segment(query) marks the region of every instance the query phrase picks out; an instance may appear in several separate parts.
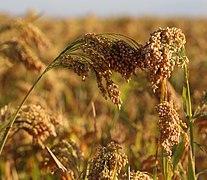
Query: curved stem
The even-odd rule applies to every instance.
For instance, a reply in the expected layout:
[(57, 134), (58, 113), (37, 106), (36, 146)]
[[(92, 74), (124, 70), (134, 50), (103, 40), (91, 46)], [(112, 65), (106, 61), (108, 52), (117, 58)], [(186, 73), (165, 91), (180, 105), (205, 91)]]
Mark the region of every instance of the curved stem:
[(16, 111), (14, 115), (9, 123), (8, 127), (6, 127), (6, 129), (4, 133), (1, 141), (0, 142), (0, 155), (1, 155), (6, 142), (8, 138), (9, 134), (11, 131), (14, 123), (20, 110), (26, 101), (28, 97), (32, 91), (35, 87), (46, 72), (53, 68), (57, 67), (59, 65), (59, 61), (63, 55), (67, 52), (70, 52), (76, 49), (73, 49), (77, 47), (75, 46), (78, 45), (82, 42), (82, 39), (78, 39), (72, 43), (63, 51), (59, 54), (57, 58), (54, 59), (46, 68), (43, 72), (38, 78), (27, 93), (19, 106)]
[(30, 94), (34, 88), (38, 83), (43, 76), (48, 70), (48, 68), (50, 65), (44, 70), (44, 71), (38, 78), (27, 93), (19, 106), (16, 111), (13, 117), (10, 122), (8, 127), (6, 129), (3, 135), (2, 139), (0, 143), (0, 156), (2, 152), (8, 137), (10, 132), (11, 132), (13, 125), (22, 106), (23, 106), (27, 99)]

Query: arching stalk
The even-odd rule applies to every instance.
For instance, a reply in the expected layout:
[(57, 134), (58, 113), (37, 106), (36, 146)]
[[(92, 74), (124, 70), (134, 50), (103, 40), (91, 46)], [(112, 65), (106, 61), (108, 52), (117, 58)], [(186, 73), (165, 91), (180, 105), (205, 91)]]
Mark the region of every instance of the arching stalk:
[(5, 131), (4, 132), (2, 139), (0, 143), (0, 154), (1, 156), (4, 147), (8, 138), (9, 134), (11, 131), (16, 119), (19, 112), (24, 104), (28, 98), (32, 91), (36, 86), (42, 78), (46, 72), (51, 68), (49, 67), (53, 64), (54, 60), (52, 63), (50, 63), (40, 76), (39, 76), (35, 82), (29, 90), (21, 102), (16, 111), (14, 115), (10, 121), (8, 126), (7, 126)]
[(4, 147), (8, 138), (9, 134), (11, 131), (16, 119), (19, 112), (24, 104), (31, 93), (32, 91), (36, 86), (45, 74), (47, 72), (51, 69), (52, 69), (59, 66), (59, 62), (66, 52), (68, 53), (72, 51), (76, 50), (78, 44), (82, 42), (81, 41), (80, 38), (72, 43), (63, 51), (58, 55), (58, 57), (53, 60), (46, 68), (37, 79), (30, 89), (29, 90), (21, 102), (16, 111), (14, 115), (11, 119), (8, 126), (7, 126), (5, 131), (4, 132), (2, 139), (0, 142), (0, 154), (1, 156)]

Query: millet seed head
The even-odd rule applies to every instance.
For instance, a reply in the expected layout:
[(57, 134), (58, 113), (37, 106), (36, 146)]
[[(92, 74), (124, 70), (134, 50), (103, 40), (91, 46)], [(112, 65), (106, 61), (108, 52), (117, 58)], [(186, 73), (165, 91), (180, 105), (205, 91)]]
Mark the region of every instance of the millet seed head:
[[(143, 46), (137, 44), (131, 45), (127, 40), (123, 40), (115, 35), (99, 34), (87, 34), (82, 38), (81, 38), (75, 42), (62, 53), (54, 62), (50, 67), (63, 67), (71, 69), (84, 79), (88, 76), (89, 72), (90, 71), (94, 72), (97, 78), (98, 87), (105, 98), (109, 97), (114, 104), (120, 109), (121, 105), (120, 92), (118, 86), (112, 81), (111, 77), (113, 72), (118, 72), (124, 79), (129, 80), (132, 75), (135, 74), (135, 69), (140, 66), (141, 58), (141, 47)], [(103, 83), (103, 78), (105, 81), (105, 86)]]
[(15, 128), (20, 129), (18, 130), (22, 129), (26, 130), (32, 137), (33, 139), (33, 143), (40, 146), (40, 147), (44, 148), (44, 142), (51, 136), (56, 136), (56, 132), (55, 127), (58, 123), (57, 117), (53, 114), (52, 114), (45, 109), (39, 105), (24, 105), (21, 109), (17, 116), (15, 123)]
[(3, 56), (8, 58), (12, 63), (16, 63), (20, 62), (24, 64), (25, 67), (29, 70), (34, 70), (41, 71), (44, 66), (44, 65), (41, 61), (35, 54), (27, 44), (20, 40), (8, 40), (10, 41), (6, 41), (1, 44), (2, 48), (1, 49), (1, 53)]
[[(69, 175), (73, 178), (71, 179), (77, 179), (78, 177), (78, 171), (77, 166), (81, 165), (80, 164), (80, 161), (82, 161), (84, 157), (84, 155), (80, 148), (78, 147), (76, 143), (71, 140), (70, 141), (62, 140), (58, 142), (58, 143), (51, 147), (51, 151), (62, 164), (68, 171)], [(42, 164), (44, 170), (48, 170), (56, 172), (57, 170), (57, 166), (54, 161), (52, 157), (47, 153), (46, 152), (42, 154), (43, 159)]]
[(104, 179), (108, 180), (112, 180), (114, 178), (114, 174), (115, 172), (116, 176), (117, 179), (122, 170), (128, 162), (127, 156), (123, 153), (121, 151), (121, 147), (117, 144), (113, 142), (111, 142), (111, 143), (106, 146), (108, 147), (100, 147), (97, 154), (89, 163), (89, 170), (88, 179), (91, 180)]
[(169, 161), (170, 159), (172, 154), (172, 150), (173, 146), (179, 143), (182, 131), (181, 127), (183, 124), (172, 102), (165, 101), (161, 103), (156, 107), (157, 112), (159, 116), (159, 120), (158, 124), (161, 136), (160, 138), (161, 144), (167, 155)]
[(151, 176), (147, 173), (139, 171), (134, 172), (136, 171), (131, 171), (130, 174), (130, 180), (153, 180), (152, 176)]
[(182, 64), (188, 63), (188, 60), (184, 53), (184, 46), (186, 42), (185, 37), (185, 36), (180, 29), (176, 28), (170, 28), (168, 27), (163, 29), (161, 28), (158, 30), (152, 33), (149, 40), (146, 44), (143, 49), (143, 57), (144, 61), (143, 67), (149, 74), (152, 85), (153, 90), (154, 92), (157, 88), (160, 81), (166, 78), (170, 78), (170, 77), (175, 65), (179, 66), (179, 67), (184, 65)]

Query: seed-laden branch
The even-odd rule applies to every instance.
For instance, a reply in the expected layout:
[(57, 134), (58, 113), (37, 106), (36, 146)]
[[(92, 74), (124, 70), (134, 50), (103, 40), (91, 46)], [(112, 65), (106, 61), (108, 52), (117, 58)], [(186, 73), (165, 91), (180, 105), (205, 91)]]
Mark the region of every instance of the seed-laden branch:
[(170, 78), (175, 66), (176, 65), (183, 68), (188, 62), (188, 58), (185, 54), (185, 48), (184, 46), (186, 42), (185, 36), (180, 29), (174, 28), (168, 28), (164, 29), (160, 29), (151, 34), (151, 36), (149, 40), (144, 47), (144, 67), (149, 75), (152, 86), (154, 92), (159, 88), (161, 92), (160, 95), (160, 103), (157, 107), (157, 111), (160, 119), (158, 123), (159, 130), (161, 135), (160, 139), (160, 143), (162, 148), (162, 164), (163, 176), (165, 180), (170, 180), (172, 177), (172, 173), (170, 160), (172, 155), (172, 148), (179, 143), (181, 139), (181, 135), (185, 133), (183, 128), (187, 128), (180, 118), (173, 103), (174, 102), (169, 102), (169, 98), (167, 92), (166, 80)]
[[(30, 94), (31, 92), (38, 83), (45, 73), (54, 68), (67, 68), (72, 70), (85, 80), (89, 74), (90, 71), (94, 73), (96, 77), (98, 87), (105, 98), (109, 97), (114, 104), (120, 109), (122, 102), (120, 96), (120, 92), (119, 88), (112, 79), (112, 74), (115, 72), (120, 74), (125, 80), (129, 80), (132, 76), (136, 74), (136, 69), (140, 68), (148, 73), (152, 86), (154, 92), (158, 89), (162, 82), (170, 77), (175, 65), (181, 67), (188, 62), (188, 60), (184, 52), (184, 46), (186, 42), (185, 37), (181, 30), (177, 28), (166, 28), (164, 29), (160, 28), (160, 29), (152, 33), (149, 40), (145, 45), (141, 45), (134, 40), (124, 35), (116, 34), (87, 34), (72, 43), (52, 62), (48, 66), (45, 70), (39, 77), (24, 98), (14, 116), (11, 120), (7, 130), (4, 135), (0, 147), (0, 155), (2, 151), (6, 141), (18, 114), (21, 108)], [(163, 147), (169, 157), (171, 156), (172, 145), (177, 144), (177, 134), (171, 134), (176, 136), (176, 140), (167, 144), (163, 138)], [(169, 126), (169, 131), (174, 131), (174, 128), (179, 129), (177, 124), (174, 126)], [(168, 101), (164, 104), (160, 104), (160, 108), (164, 105), (168, 106)], [(178, 118), (174, 118), (178, 124)], [(160, 130), (162, 136), (162, 127)], [(173, 116), (176, 113), (172, 113)], [(161, 118), (165, 120), (165, 117)]]

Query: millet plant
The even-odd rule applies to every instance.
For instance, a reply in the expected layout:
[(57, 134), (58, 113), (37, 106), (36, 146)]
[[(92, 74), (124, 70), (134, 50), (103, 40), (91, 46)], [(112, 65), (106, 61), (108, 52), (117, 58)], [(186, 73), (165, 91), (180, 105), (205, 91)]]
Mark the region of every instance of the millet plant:
[[(124, 35), (107, 33), (103, 34), (87, 34), (74, 41), (47, 66), (30, 89), (18, 107), (11, 110), (7, 107), (1, 110), (1, 114), (5, 122), (10, 121), (0, 129), (4, 132), (0, 142), (0, 155), (2, 155), (5, 145), (9, 136), (13, 135), (21, 129), (26, 130), (32, 137), (34, 143), (38, 145), (47, 152), (44, 158), (44, 167), (50, 167), (57, 174), (60, 170), (62, 179), (131, 179), (158, 179), (157, 169), (158, 165), (157, 157), (161, 154), (162, 160), (160, 165), (162, 168), (162, 174), (160, 178), (167, 180), (174, 179), (181, 176), (181, 179), (196, 179), (200, 173), (195, 173), (195, 162), (194, 121), (202, 115), (198, 109), (193, 114), (191, 105), (190, 88), (188, 80), (188, 65), (189, 61), (185, 53), (185, 45), (186, 41), (185, 36), (181, 30), (175, 27), (171, 28), (161, 28), (152, 33), (148, 41), (143, 45)], [(127, 168), (128, 160), (127, 156), (121, 152), (121, 146), (114, 142), (109, 143), (106, 147), (100, 147), (95, 157), (90, 160), (84, 173), (80, 175), (80, 162), (83, 157), (78, 147), (71, 141), (69, 142), (63, 141), (50, 148), (45, 143), (49, 136), (56, 136), (55, 125), (59, 123), (56, 116), (40, 106), (34, 105), (24, 105), (32, 91), (47, 72), (56, 68), (63, 68), (70, 69), (86, 80), (90, 72), (95, 75), (98, 87), (103, 97), (108, 98), (120, 109), (122, 104), (119, 87), (112, 79), (114, 73), (118, 73), (128, 82), (132, 76), (136, 76), (136, 69), (140, 69), (146, 72), (149, 78), (153, 92), (158, 94), (159, 100), (159, 104), (155, 108), (159, 117), (158, 126), (160, 133), (157, 151), (155, 158), (153, 175), (145, 172), (136, 172)], [(26, 47), (25, 41), (20, 41), (17, 39), (3, 41), (0, 45), (0, 53), (9, 58), (15, 55), (19, 59), (29, 68), (34, 68), (40, 71), (44, 68), (40, 61), (36, 60), (30, 51)], [(183, 99), (183, 109), (187, 118), (183, 121), (180, 117), (175, 104), (169, 96), (168, 80), (172, 75), (175, 65), (183, 69), (184, 78), (182, 95)], [(20, 29), (25, 32), (31, 32), (36, 33), (34, 37), (40, 37), (40, 32), (36, 30), (32, 25), (24, 24), (24, 22), (19, 21), (2, 29), (0, 33), (13, 29)], [(182, 166), (182, 162), (183, 158), (187, 158), (187, 166)], [(30, 31), (25, 30), (30, 27)]]

